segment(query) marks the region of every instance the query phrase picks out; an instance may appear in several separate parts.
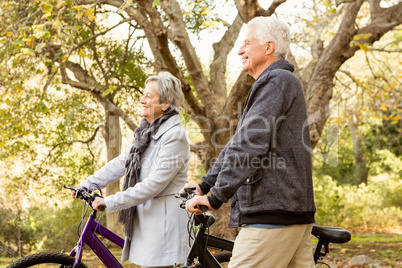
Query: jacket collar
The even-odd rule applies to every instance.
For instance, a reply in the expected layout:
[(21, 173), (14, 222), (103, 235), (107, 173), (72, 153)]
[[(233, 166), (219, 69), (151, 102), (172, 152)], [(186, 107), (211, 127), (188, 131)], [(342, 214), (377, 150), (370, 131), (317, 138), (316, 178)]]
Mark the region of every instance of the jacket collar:
[(182, 122), (179, 116), (180, 115), (175, 115), (171, 117), (161, 125), (160, 126), (157, 132), (151, 137), (156, 140), (161, 136), (167, 131), (176, 125), (180, 124)]

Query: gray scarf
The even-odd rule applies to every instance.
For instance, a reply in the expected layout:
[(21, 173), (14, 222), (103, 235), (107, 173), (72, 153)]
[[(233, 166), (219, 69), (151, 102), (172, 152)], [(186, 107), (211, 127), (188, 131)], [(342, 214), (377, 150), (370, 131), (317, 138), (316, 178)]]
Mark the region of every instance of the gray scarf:
[[(179, 113), (170, 107), (163, 113), (163, 115), (159, 118), (155, 119), (151, 124), (144, 118), (142, 120), (139, 126), (135, 129), (134, 134), (134, 141), (127, 160), (125, 165), (126, 173), (123, 185), (123, 191), (129, 188), (134, 186), (139, 180), (140, 173), (141, 167), (141, 161), (142, 155), (149, 145), (152, 137), (158, 130), (161, 125), (171, 117)], [(136, 211), (136, 206), (132, 207), (119, 212), (118, 221), (124, 225), (125, 235), (130, 241), (133, 233), (133, 223)]]

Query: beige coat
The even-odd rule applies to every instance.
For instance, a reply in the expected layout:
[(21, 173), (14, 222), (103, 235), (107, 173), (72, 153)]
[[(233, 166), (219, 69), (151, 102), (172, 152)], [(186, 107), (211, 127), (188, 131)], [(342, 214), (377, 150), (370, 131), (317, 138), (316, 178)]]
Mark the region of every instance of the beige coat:
[[(142, 163), (140, 175), (140, 182), (124, 191), (106, 197), (105, 202), (109, 213), (137, 206), (137, 214), (133, 224), (134, 233), (130, 244), (126, 238), (121, 261), (127, 260), (141, 266), (165, 266), (184, 263), (188, 250), (188, 240), (187, 225), (188, 217), (187, 212), (179, 207), (180, 201), (174, 197), (187, 181), (187, 175), (190, 157), (189, 142), (178, 115), (168, 119), (159, 129), (152, 139), (142, 158)], [(129, 151), (128, 150), (109, 162), (97, 172), (86, 179), (81, 185), (87, 187), (92, 183), (97, 183), (102, 189), (125, 174), (125, 164)]]

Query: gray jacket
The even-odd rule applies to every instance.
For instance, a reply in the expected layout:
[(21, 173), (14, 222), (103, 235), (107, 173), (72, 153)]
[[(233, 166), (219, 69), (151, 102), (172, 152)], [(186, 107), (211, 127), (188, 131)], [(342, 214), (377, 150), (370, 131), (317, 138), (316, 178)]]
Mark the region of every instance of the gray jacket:
[(293, 73), (294, 67), (285, 60), (279, 60), (268, 67), (257, 79), (250, 90), (236, 132), (219, 156), (214, 165), (202, 179), (201, 190), (205, 193), (212, 191), (208, 198), (212, 207), (216, 209), (220, 207), (222, 203), (231, 200), (231, 214), (230, 227), (237, 227), (243, 224), (261, 223), (272, 224), (302, 224), (314, 222), (315, 207), (313, 193), (310, 142), (305, 100), (300, 82)]

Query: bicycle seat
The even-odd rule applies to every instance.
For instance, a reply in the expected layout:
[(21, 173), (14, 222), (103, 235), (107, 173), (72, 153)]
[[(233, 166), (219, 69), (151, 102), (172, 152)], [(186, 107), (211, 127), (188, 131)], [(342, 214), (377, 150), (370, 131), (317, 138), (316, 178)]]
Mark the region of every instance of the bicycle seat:
[(334, 243), (345, 243), (351, 240), (351, 236), (350, 232), (343, 228), (339, 227), (326, 227), (315, 225), (314, 225), (312, 230), (312, 234), (327, 241), (327, 242)]

